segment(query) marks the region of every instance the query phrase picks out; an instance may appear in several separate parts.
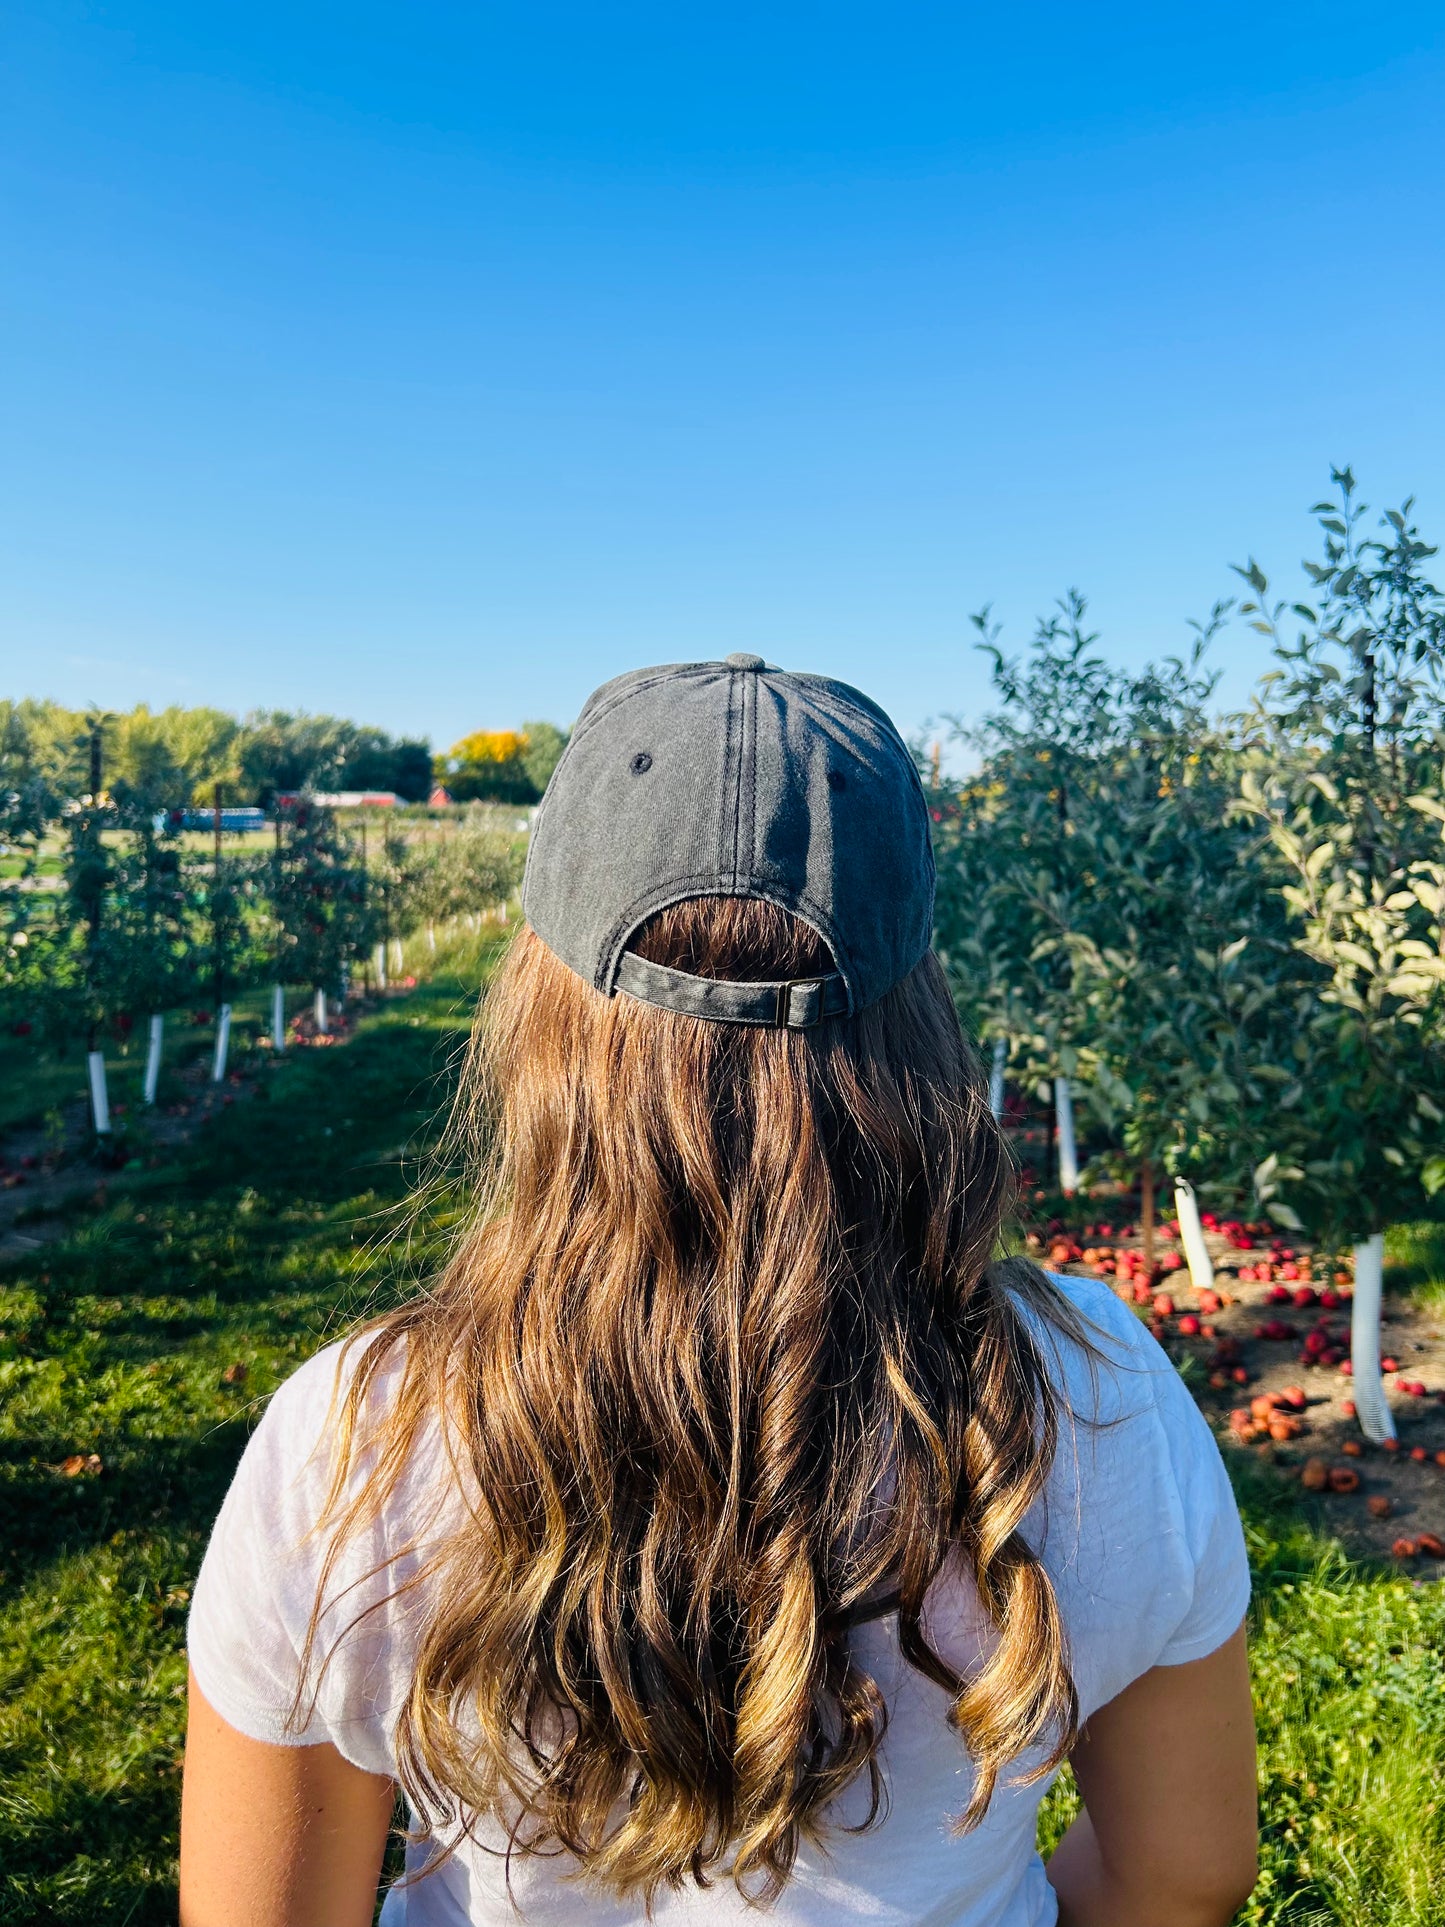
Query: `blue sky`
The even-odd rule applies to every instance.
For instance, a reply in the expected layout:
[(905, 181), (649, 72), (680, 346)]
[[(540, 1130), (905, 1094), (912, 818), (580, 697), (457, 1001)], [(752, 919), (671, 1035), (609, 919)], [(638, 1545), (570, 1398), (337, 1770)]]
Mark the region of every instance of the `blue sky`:
[[(987, 702), (967, 615), (990, 600), (1016, 643), (1065, 587), (1082, 587), (1113, 654), (1131, 663), (1177, 647), (1250, 552), (1292, 588), (1330, 462), (1352, 461), (1374, 505), (1416, 493), (1427, 533), (1445, 534), (1445, 17), (1436, 5), (1099, 6), (600, 5), (22, 4), (0, 26), (0, 693), (336, 710), (447, 743), (468, 728), (572, 717), (594, 683), (634, 664), (747, 650), (860, 682), (907, 727)], [(1262, 663), (1258, 639), (1236, 632), (1216, 652), (1226, 698), (1242, 701)]]

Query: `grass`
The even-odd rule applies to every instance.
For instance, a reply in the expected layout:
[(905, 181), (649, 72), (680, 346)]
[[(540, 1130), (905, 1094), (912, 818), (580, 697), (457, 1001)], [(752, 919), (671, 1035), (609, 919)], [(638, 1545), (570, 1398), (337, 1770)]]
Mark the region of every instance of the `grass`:
[(1388, 1289), (1406, 1294), (1418, 1308), (1438, 1313), (1445, 1312), (1445, 1219), (1396, 1226), (1386, 1235), (1386, 1285)]
[[(434, 1115), (469, 1018), (476, 952), (411, 996), (384, 1006), (346, 1050), (293, 1052), (268, 1081), (265, 1096), (220, 1116), (180, 1163), (133, 1180), (110, 1209), (80, 1218), (70, 1239), (0, 1272), (0, 1921), (142, 1926), (174, 1919), (174, 1831), (183, 1720), (185, 1609), (205, 1539), (251, 1425), (273, 1387), (370, 1299), (394, 1287), (402, 1259), (383, 1242), (407, 1189), (406, 1145)], [(100, 1476), (66, 1479), (55, 1469), (69, 1454), (93, 1452), (104, 1461)], [(234, 1362), (247, 1365), (245, 1386), (225, 1387), (221, 1374)]]
[[(1445, 1921), (1445, 1587), (1349, 1560), (1338, 1545), (1311, 1532), (1285, 1491), (1231, 1453), (1252, 1566), (1251, 1651), (1258, 1739), (1261, 1823), (1260, 1880), (1238, 1921), (1251, 1927), (1440, 1927)], [(1041, 1841), (1052, 1846), (1077, 1808), (1077, 1794), (1067, 1772), (1048, 1795), (1041, 1818)]]
[[(175, 1919), (175, 1809), (183, 1731), (184, 1623), (194, 1571), (236, 1459), (266, 1396), (297, 1363), (368, 1302), (397, 1288), (403, 1258), (385, 1239), (407, 1190), (405, 1149), (435, 1115), (468, 1020), (483, 953), (453, 953), (433, 981), (367, 1017), (346, 1050), (294, 1052), (267, 1078), (265, 1096), (222, 1115), (176, 1164), (110, 1183), (110, 1208), (78, 1216), (70, 1238), (0, 1272), (0, 1926), (146, 1927)], [(1265, 1828), (1262, 1881), (1241, 1922), (1290, 1926), (1445, 1927), (1445, 1589), (1356, 1563), (1311, 1532), (1280, 1491), (1246, 1466), (1241, 1494), (1256, 1581), (1254, 1655)], [(1074, 1795), (1066, 1777), (1045, 1805), (1046, 1842), (1066, 1824)], [(66, 1480), (55, 1468), (72, 1452), (100, 1455), (102, 1474)], [(245, 1363), (245, 1386), (224, 1386), (222, 1372)], [(1434, 1263), (1394, 1249), (1397, 1264)]]
[[(38, 1042), (33, 1035), (21, 1036), (0, 1028), (0, 1132), (36, 1125), (65, 1106), (89, 1099), (88, 1075), (83, 1041), (63, 1053)], [(208, 996), (199, 992), (195, 1003), (166, 1013), (158, 1102), (163, 1106), (180, 1093), (176, 1074), (199, 1058), (211, 1060), (215, 1043), (215, 1023)], [(148, 1043), (148, 1020), (142, 1016), (122, 1043), (107, 1031), (99, 1040), (106, 1059), (108, 1092), (112, 1109), (123, 1104), (133, 1130), (142, 1124), (142, 1090)], [(237, 1068), (252, 1048), (267, 1046), (270, 1033), (272, 989), (267, 984), (236, 991), (231, 997), (232, 1017), (229, 1064)], [(312, 1006), (312, 992), (291, 987), (286, 994), (287, 1019)]]

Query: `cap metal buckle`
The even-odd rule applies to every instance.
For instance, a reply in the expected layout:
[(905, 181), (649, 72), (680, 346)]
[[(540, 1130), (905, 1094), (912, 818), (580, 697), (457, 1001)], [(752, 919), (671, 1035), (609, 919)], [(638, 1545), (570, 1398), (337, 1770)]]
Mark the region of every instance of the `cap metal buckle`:
[[(775, 1019), (775, 1028), (810, 1028), (820, 1022), (823, 1014), (823, 979), (815, 978), (789, 980), (778, 985)], [(793, 1021), (791, 1013), (791, 995), (794, 989), (807, 989), (816, 993), (812, 1014), (797, 1022)]]

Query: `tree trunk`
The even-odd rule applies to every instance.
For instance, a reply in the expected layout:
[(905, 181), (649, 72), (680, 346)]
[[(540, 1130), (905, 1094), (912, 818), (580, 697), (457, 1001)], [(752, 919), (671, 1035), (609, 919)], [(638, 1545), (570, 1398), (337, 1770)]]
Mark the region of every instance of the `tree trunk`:
[(1002, 1118), (1004, 1103), (1005, 1070), (1008, 1049), (1007, 1040), (1001, 1037), (994, 1042), (989, 1088), (989, 1099), (991, 1112), (996, 1121)]
[(1056, 1075), (1054, 1081), (1059, 1187), (1064, 1196), (1072, 1196), (1078, 1190), (1079, 1176), (1071, 1092), (1068, 1078)]
[(219, 1008), (212, 1071), (212, 1082), (218, 1084), (224, 1081), (227, 1069), (232, 1010), (229, 1002), (223, 1002)]
[(164, 1014), (155, 1012), (149, 1019), (148, 1049), (143, 1088), (143, 1102), (149, 1106), (155, 1104), (162, 1058), (164, 1034)]
[(1193, 1186), (1186, 1178), (1176, 1178), (1174, 1185), (1175, 1207), (1192, 1283), (1196, 1293), (1212, 1289), (1214, 1282), (1213, 1265), (1206, 1245)]
[(1152, 1272), (1155, 1262), (1155, 1180), (1152, 1164), (1146, 1159), (1141, 1166), (1140, 1177), (1141, 1201), (1141, 1234), (1144, 1263), (1147, 1271)]
[(87, 1061), (94, 1128), (98, 1136), (109, 1136), (111, 1127), (104, 1053), (92, 1048), (87, 1055)]
[(1360, 1425), (1367, 1437), (1377, 1444), (1396, 1437), (1396, 1428), (1386, 1399), (1380, 1365), (1384, 1235), (1379, 1233), (1354, 1247), (1355, 1274), (1352, 1305), (1351, 1346), (1353, 1396)]

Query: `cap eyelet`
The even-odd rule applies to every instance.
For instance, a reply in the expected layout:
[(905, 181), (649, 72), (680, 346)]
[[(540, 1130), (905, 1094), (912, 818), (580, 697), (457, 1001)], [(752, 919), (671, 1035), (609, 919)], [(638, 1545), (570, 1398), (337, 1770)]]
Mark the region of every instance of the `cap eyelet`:
[(648, 772), (652, 766), (652, 758), (649, 752), (640, 751), (632, 757), (630, 765), (631, 773), (637, 777)]

